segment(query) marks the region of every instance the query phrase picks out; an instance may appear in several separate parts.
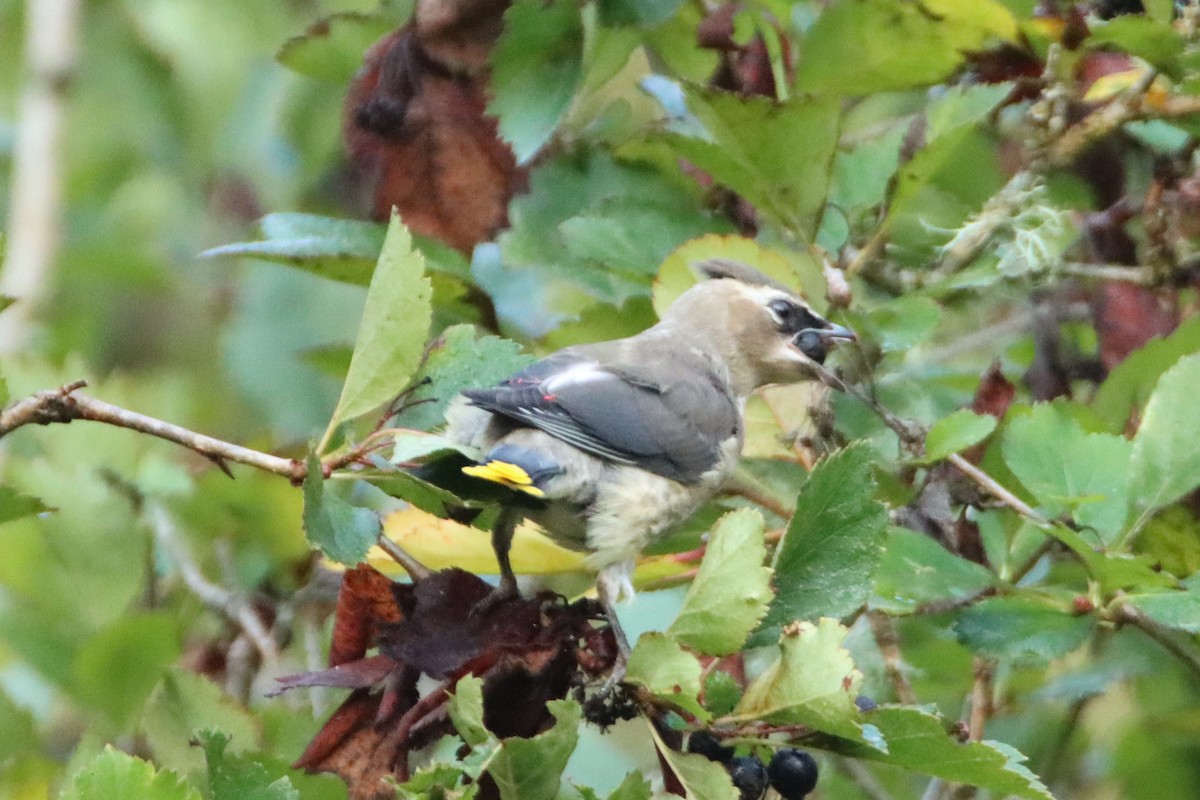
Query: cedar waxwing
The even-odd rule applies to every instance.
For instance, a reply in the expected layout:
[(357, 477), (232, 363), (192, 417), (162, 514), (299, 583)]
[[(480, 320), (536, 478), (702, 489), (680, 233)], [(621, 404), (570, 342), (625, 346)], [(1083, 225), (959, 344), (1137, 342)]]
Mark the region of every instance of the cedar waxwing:
[(821, 318), (791, 290), (744, 264), (712, 259), (694, 266), (703, 280), (679, 296), (655, 326), (630, 338), (564, 348), (490, 388), (470, 390), (448, 412), (448, 436), (483, 453), (480, 464), (463, 468), (468, 475), (498, 483), (537, 499), (507, 505), (493, 529), (493, 543), (502, 574), (495, 598), (516, 594), (516, 582), (507, 556), (513, 532), (522, 516), (537, 522), (559, 545), (588, 552), (587, 565), (599, 572), (599, 593), (624, 656), (629, 652), (611, 605), (620, 595), (632, 595), (631, 575), (635, 558), (664, 531), (682, 521), (710, 499), (733, 472), (744, 441), (743, 411), (749, 395), (762, 386), (814, 378), (813, 363), (821, 364), (834, 343), (855, 338), (852, 331)]

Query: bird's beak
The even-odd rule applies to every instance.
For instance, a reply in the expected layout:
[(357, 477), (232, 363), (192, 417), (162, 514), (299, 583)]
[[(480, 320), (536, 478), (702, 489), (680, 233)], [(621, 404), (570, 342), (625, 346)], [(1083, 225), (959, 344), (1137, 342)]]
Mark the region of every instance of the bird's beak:
[(854, 331), (846, 327), (831, 322), (829, 328), (817, 329), (817, 332), (826, 345), (835, 345), (840, 341), (857, 342), (857, 337)]

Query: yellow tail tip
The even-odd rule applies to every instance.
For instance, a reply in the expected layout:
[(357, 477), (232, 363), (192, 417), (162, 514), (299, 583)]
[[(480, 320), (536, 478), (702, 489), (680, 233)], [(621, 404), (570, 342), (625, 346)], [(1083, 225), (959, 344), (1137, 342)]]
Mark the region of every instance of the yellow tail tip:
[(513, 489), (521, 491), (536, 497), (544, 497), (544, 492), (533, 484), (532, 478), (524, 469), (517, 465), (501, 461), (493, 460), (483, 465), (474, 465), (463, 467), (462, 472), (467, 475), (500, 484)]

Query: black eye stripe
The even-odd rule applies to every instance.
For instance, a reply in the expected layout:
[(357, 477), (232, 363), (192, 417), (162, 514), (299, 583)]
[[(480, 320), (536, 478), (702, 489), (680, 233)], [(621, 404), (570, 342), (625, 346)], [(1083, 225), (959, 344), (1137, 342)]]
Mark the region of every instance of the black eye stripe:
[(776, 298), (769, 303), (769, 308), (779, 322), (781, 330), (791, 333), (795, 333), (808, 328), (825, 328), (829, 326), (828, 322), (813, 314), (810, 310), (803, 306), (783, 298)]

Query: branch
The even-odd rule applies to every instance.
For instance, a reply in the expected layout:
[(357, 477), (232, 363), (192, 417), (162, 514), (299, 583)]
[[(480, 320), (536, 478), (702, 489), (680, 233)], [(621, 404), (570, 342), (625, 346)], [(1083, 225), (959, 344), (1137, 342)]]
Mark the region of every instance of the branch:
[(304, 479), (307, 470), (302, 462), (253, 450), (189, 430), (180, 426), (110, 404), (78, 392), (87, 382), (77, 381), (55, 389), (39, 391), (0, 412), (0, 438), (25, 425), (34, 424), (44, 425), (84, 420), (100, 422), (148, 434), (186, 447), (210, 459), (228, 474), (227, 462), (241, 463), (288, 478), (296, 484)]
[(1051, 522), (986, 473), (974, 465), (960, 454), (955, 453), (948, 456), (946, 460), (953, 465), (985, 491), (1001, 502), (1040, 527), (1045, 528), (1051, 527)]
[(174, 522), (163, 507), (152, 502), (146, 506), (146, 515), (151, 525), (158, 546), (168, 553), (175, 564), (185, 585), (203, 604), (237, 624), (267, 663), (274, 663), (278, 657), (278, 648), (274, 638), (252, 606), (241, 595), (211, 582), (205, 577), (179, 537)]
[(1137, 608), (1127, 603), (1122, 602), (1115, 607), (1110, 616), (1116, 623), (1133, 625), (1177, 658), (1195, 675), (1200, 676), (1200, 654), (1194, 649), (1183, 644), (1167, 629), (1147, 617)]

